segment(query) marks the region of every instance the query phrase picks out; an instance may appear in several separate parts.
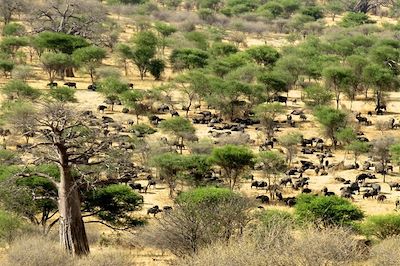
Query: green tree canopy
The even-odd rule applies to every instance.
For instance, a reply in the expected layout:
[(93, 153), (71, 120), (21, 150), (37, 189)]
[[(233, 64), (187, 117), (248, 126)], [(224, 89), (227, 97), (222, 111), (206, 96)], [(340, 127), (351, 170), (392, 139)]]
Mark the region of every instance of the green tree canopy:
[(240, 181), (240, 178), (246, 169), (254, 164), (254, 155), (251, 150), (245, 147), (232, 145), (226, 145), (226, 146), (215, 148), (213, 150), (210, 159), (212, 163), (220, 167), (223, 171), (223, 177), (229, 184), (229, 188), (232, 190), (237, 186)]

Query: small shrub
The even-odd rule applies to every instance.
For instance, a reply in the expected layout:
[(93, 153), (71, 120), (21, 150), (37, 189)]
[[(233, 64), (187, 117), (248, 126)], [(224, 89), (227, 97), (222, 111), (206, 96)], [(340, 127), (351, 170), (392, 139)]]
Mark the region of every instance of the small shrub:
[(363, 212), (359, 208), (352, 204), (348, 200), (334, 196), (327, 197), (323, 196), (303, 195), (299, 197), (295, 206), (295, 212), (298, 219), (303, 222), (306, 221), (325, 226), (328, 225), (350, 225), (352, 221), (359, 220), (363, 218)]
[(352, 27), (359, 26), (365, 24), (372, 24), (376, 22), (374, 21), (369, 19), (369, 17), (367, 14), (361, 13), (349, 12), (344, 16), (340, 25), (344, 27)]
[(380, 239), (384, 239), (390, 237), (400, 235), (400, 214), (388, 214), (386, 215), (376, 215), (368, 217), (365, 222), (360, 225), (361, 231), (370, 236), (374, 236)]
[(3, 211), (0, 210), (0, 243), (10, 243), (17, 237), (22, 234), (23, 229), (25, 225), (24, 224), (22, 220), (18, 217), (10, 213)]
[(208, 245), (216, 241), (226, 241), (240, 234), (242, 230), (249, 220), (248, 210), (250, 206), (249, 201), (238, 194), (228, 189), (222, 188), (205, 187), (196, 189), (186, 192), (180, 194), (176, 201), (177, 204), (173, 211), (161, 215), (156, 224), (147, 228), (147, 231), (138, 239), (146, 242), (145, 244), (163, 249), (167, 249), (178, 256), (183, 256), (197, 252), (200, 248)]
[(26, 65), (16, 65), (12, 72), (13, 79), (19, 79), (25, 81), (29, 79), (31, 79), (35, 77), (34, 71), (33, 67)]

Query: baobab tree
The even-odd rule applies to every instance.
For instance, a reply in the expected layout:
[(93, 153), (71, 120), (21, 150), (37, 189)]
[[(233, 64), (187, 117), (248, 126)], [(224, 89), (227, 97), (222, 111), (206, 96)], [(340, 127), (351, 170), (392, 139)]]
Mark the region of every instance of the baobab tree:
[[(69, 252), (74, 255), (85, 255), (89, 253), (89, 246), (81, 211), (82, 207), (80, 185), (84, 177), (91, 176), (86, 167), (91, 165), (90, 169), (103, 166), (109, 169), (115, 169), (109, 165), (112, 158), (130, 158), (128, 154), (113, 156), (110, 143), (110, 138), (100, 133), (99, 129), (90, 125), (89, 120), (63, 103), (42, 103), (28, 118), (15, 115), (9, 115), (9, 123), (25, 125), (30, 122), (29, 128), (36, 133), (33, 144), (24, 150), (32, 155), (36, 164), (50, 163), (58, 165), (59, 179), (46, 173), (36, 172), (31, 175), (47, 178), (56, 188), (58, 196), (59, 228), (61, 245)], [(119, 163), (118, 173), (115, 178), (127, 177), (132, 171), (122, 171), (121, 165), (129, 167), (129, 163)], [(97, 172), (92, 177), (101, 175)], [(22, 177), (27, 175), (23, 172)]]
[(374, 9), (384, 6), (391, 6), (389, 5), (395, 4), (396, 1), (392, 0), (359, 0), (355, 2), (356, 3), (352, 6), (352, 10), (355, 12), (357, 12), (366, 13)]

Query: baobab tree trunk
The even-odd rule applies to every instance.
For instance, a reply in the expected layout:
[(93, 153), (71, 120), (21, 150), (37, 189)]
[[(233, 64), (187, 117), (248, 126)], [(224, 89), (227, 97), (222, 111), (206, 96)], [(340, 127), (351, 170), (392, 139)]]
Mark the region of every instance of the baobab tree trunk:
[(87, 237), (81, 213), (81, 203), (78, 188), (70, 172), (70, 167), (66, 164), (60, 166), (60, 182), (58, 190), (59, 198), (59, 208), (60, 216), (59, 220), (60, 226), (59, 230), (60, 236), (60, 244), (64, 249), (75, 256), (87, 255), (90, 251)]
[(67, 69), (66, 67), (65, 74), (66, 72), (66, 77), (76, 77), (74, 75), (73, 68), (72, 67), (68, 67)]

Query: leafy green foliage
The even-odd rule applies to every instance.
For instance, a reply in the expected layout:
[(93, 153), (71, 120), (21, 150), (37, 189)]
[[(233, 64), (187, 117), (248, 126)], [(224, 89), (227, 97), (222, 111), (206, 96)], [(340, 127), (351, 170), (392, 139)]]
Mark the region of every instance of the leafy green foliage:
[(13, 100), (31, 100), (31, 101), (35, 100), (39, 98), (41, 94), (40, 91), (30, 86), (24, 82), (19, 80), (11, 80), (1, 88), (2, 92), (6, 95), (8, 99)]
[(397, 144), (394, 144), (389, 148), (390, 154), (392, 161), (398, 164), (400, 163), (400, 144), (396, 143)]
[(130, 128), (131, 132), (134, 132), (136, 136), (141, 136), (154, 134), (157, 130), (150, 126), (146, 124), (142, 123), (135, 125)]
[(65, 86), (60, 86), (62, 87), (56, 87), (51, 89), (49, 93), (50, 97), (57, 101), (62, 102), (73, 102), (71, 103), (77, 102), (77, 100), (75, 96), (75, 90)]
[(213, 205), (217, 205), (222, 202), (235, 197), (240, 197), (238, 193), (234, 192), (231, 190), (223, 188), (209, 187), (203, 187), (201, 188), (197, 188), (190, 191), (181, 193), (176, 199), (177, 204), (178, 203), (192, 205), (199, 205), (203, 204), (211, 206)]
[(84, 68), (89, 74), (91, 78), (92, 82), (92, 84), (94, 83), (94, 79), (95, 69), (99, 67), (101, 64), (103, 59), (105, 59), (106, 55), (106, 50), (102, 48), (95, 46), (87, 46), (89, 47), (85, 47), (77, 49), (73, 52), (72, 57), (72, 58), (76, 65), (77, 65)]
[(346, 27), (353, 27), (365, 24), (372, 24), (376, 22), (371, 20), (370, 20), (368, 15), (363, 13), (357, 12), (348, 12), (343, 18), (340, 24), (341, 26)]
[(335, 136), (338, 141), (344, 144), (349, 144), (354, 141), (356, 140), (357, 135), (353, 128), (349, 127), (345, 127), (347, 128), (342, 128), (336, 132)]
[(22, 219), (19, 217), (11, 213), (0, 210), (0, 243), (5, 243), (9, 244), (20, 235), (22, 234), (22, 231), (25, 226)]
[(306, 104), (312, 107), (327, 105), (331, 102), (333, 97), (333, 93), (325, 88), (321, 86), (314, 84), (316, 85), (309, 86), (304, 89), (305, 94), (306, 98), (303, 100), (307, 103)]
[(151, 60), (150, 60), (148, 68), (150, 73), (155, 79), (156, 80), (160, 80), (163, 72), (164, 72), (166, 65), (163, 59), (153, 59)]
[(270, 66), (274, 65), (277, 60), (278, 60), (280, 56), (278, 51), (274, 48), (269, 46), (263, 45), (265, 46), (257, 46), (247, 49), (246, 51), (250, 56), (256, 63), (266, 67), (266, 66)]
[(9, 23), (3, 27), (3, 35), (6, 36), (22, 36), (24, 35), (26, 31), (25, 27), (21, 24), (17, 23)]
[(207, 65), (209, 56), (208, 53), (199, 49), (182, 48), (178, 49), (174, 49), (171, 54), (170, 59), (171, 64), (174, 71), (180, 71), (186, 69), (202, 68), (206, 66)]
[(303, 222), (310, 222), (326, 226), (331, 225), (350, 225), (354, 221), (362, 219), (364, 215), (362, 211), (357, 207), (352, 204), (347, 200), (336, 196), (328, 196), (330, 197), (323, 196), (305, 195), (301, 195), (297, 200), (295, 207), (295, 214), (298, 219)]
[(35, 47), (42, 50), (47, 49), (57, 52), (63, 53), (71, 55), (73, 51), (79, 48), (85, 47), (89, 45), (87, 41), (84, 38), (77, 36), (63, 33), (46, 31), (40, 33), (34, 38), (33, 43)]
[(214, 148), (210, 158), (210, 162), (220, 167), (224, 172), (223, 176), (229, 183), (229, 187), (232, 189), (237, 185), (240, 180), (241, 175), (250, 167), (254, 164), (254, 155), (252, 151), (246, 147), (239, 146), (233, 145), (224, 145), (226, 146)]
[(115, 226), (133, 226), (142, 224), (142, 222), (130, 216), (131, 215), (127, 212), (138, 211), (143, 203), (143, 197), (134, 192), (129, 186), (115, 184), (93, 190), (86, 193), (85, 209), (97, 215), (101, 219)]
[(329, 107), (319, 107), (313, 112), (316, 117), (319, 123), (321, 123), (325, 130), (325, 133), (327, 137), (331, 138), (334, 143), (335, 143), (336, 138), (335, 137), (335, 133), (341, 128), (345, 127), (345, 126), (347, 122), (347, 114), (339, 110), (334, 109)]
[(365, 221), (359, 225), (362, 232), (369, 236), (374, 236), (380, 239), (383, 239), (395, 236), (400, 235), (400, 214), (385, 214), (383, 215), (376, 215), (367, 217)]

